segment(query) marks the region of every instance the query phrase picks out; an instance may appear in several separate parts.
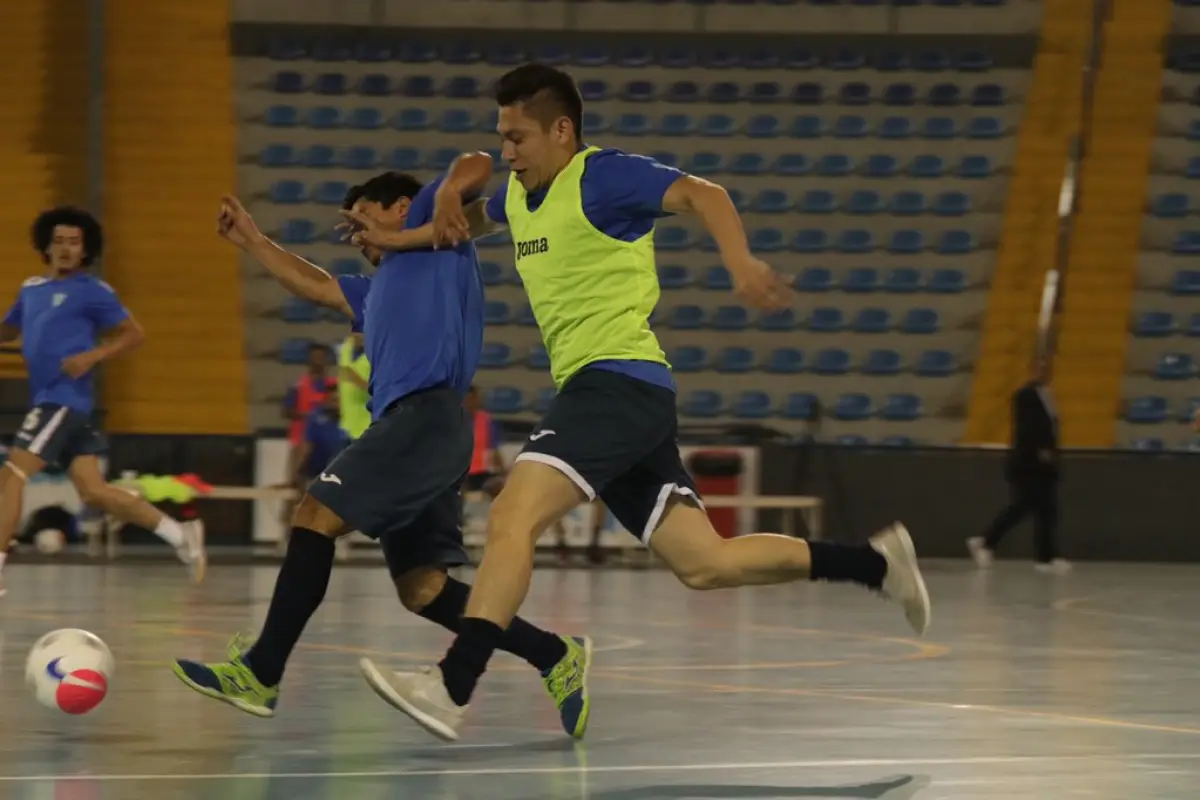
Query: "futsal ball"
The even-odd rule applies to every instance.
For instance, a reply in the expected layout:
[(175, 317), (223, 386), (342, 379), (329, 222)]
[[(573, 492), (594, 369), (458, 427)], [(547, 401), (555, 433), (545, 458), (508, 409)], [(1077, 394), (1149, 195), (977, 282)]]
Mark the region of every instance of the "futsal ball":
[(34, 644), (27, 659), (25, 680), (41, 705), (73, 715), (85, 714), (96, 708), (106, 696), (114, 667), (113, 656), (104, 642), (92, 633), (77, 629), (60, 629), (46, 634)]
[(62, 551), (65, 545), (66, 539), (65, 535), (62, 530), (48, 528), (38, 531), (35, 537), (35, 545), (37, 550), (44, 555), (55, 555)]

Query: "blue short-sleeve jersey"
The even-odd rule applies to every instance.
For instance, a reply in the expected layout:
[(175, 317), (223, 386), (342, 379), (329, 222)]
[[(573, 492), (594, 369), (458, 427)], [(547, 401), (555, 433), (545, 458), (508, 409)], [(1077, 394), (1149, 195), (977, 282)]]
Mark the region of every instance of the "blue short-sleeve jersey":
[[(686, 174), (646, 156), (629, 154), (615, 149), (603, 149), (589, 156), (581, 182), (582, 203), (585, 216), (595, 228), (611, 238), (628, 242), (635, 241), (650, 233), (656, 220), (671, 215), (663, 210), (663, 200), (668, 188)], [(591, 364), (587, 368), (607, 369), (674, 390), (675, 385), (669, 369), (663, 365), (644, 361), (602, 361)], [(505, 182), (488, 201), (485, 212), (496, 223), (507, 224), (505, 209), (507, 186)], [(536, 210), (545, 199), (547, 189), (528, 193), (527, 200), (530, 210)]]
[(62, 363), (67, 357), (88, 351), (97, 346), (102, 333), (117, 326), (130, 316), (111, 287), (103, 281), (85, 272), (76, 272), (61, 278), (34, 277), (24, 281), (16, 300), (3, 319), (3, 324), (21, 329), (23, 355), (26, 362), (33, 405), (46, 403), (64, 406), (88, 414), (95, 408), (95, 386), (94, 371), (76, 379), (70, 377), (62, 370)]

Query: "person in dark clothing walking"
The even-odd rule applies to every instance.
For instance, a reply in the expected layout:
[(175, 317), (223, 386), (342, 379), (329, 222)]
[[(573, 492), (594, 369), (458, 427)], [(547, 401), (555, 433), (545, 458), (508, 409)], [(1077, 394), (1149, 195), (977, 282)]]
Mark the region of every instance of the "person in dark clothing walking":
[(1011, 503), (995, 517), (984, 536), (967, 539), (968, 549), (978, 566), (984, 569), (990, 565), (995, 550), (1005, 535), (1028, 515), (1033, 514), (1036, 566), (1039, 571), (1061, 574), (1070, 570), (1070, 564), (1060, 556), (1057, 542), (1059, 461), (1058, 438), (1058, 419), (1051, 393), (1051, 369), (1048, 361), (1039, 359), (1031, 379), (1014, 394), (1012, 401), (1013, 435), (1004, 473), (1010, 488)]

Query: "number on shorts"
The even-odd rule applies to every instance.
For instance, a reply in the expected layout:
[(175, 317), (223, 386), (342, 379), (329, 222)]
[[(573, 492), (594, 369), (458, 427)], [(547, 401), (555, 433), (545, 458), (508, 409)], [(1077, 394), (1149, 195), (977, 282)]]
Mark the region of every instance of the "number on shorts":
[(30, 432), (36, 429), (40, 422), (41, 408), (33, 408), (25, 417), (21, 427), (21, 431)]

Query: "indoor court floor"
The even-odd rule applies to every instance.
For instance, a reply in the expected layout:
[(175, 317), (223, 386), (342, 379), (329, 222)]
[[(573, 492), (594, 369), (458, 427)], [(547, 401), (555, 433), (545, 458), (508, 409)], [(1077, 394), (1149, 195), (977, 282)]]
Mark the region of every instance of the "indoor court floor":
[[(176, 655), (220, 659), (233, 632), (255, 632), (268, 603), (277, 567), (214, 565), (203, 587), (187, 587), (177, 566), (126, 562), (115, 566), (13, 565), (6, 571), (9, 593), (0, 603), (0, 798), (7, 800), (190, 799), (277, 800), (418, 798), (422, 800), (780, 798), (861, 798), (937, 800), (1108, 798), (1196, 798), (1200, 779), (1200, 694), (1194, 686), (1200, 660), (1200, 567), (1080, 565), (1072, 576), (1036, 575), (1027, 563), (1003, 563), (989, 573), (976, 573), (964, 561), (925, 564), (935, 612), (929, 638), (912, 640), (898, 608), (851, 587), (809, 584), (703, 594), (688, 592), (662, 571), (539, 569), (525, 610), (531, 619), (560, 632), (590, 632), (596, 640), (591, 728), (583, 744), (566, 739), (535, 672), (510, 656), (499, 656), (481, 687), (460, 744), (443, 745), (376, 698), (359, 676), (356, 660), (364, 654), (400, 667), (438, 658), (449, 636), (399, 608), (383, 567), (337, 566), (324, 608), (315, 617), (286, 676), (277, 718), (260, 720), (190, 692), (174, 678), (167, 664)], [(37, 707), (23, 683), (24, 655), (37, 637), (55, 627), (83, 627), (105, 637), (118, 661), (110, 696), (95, 713), (74, 719)]]

